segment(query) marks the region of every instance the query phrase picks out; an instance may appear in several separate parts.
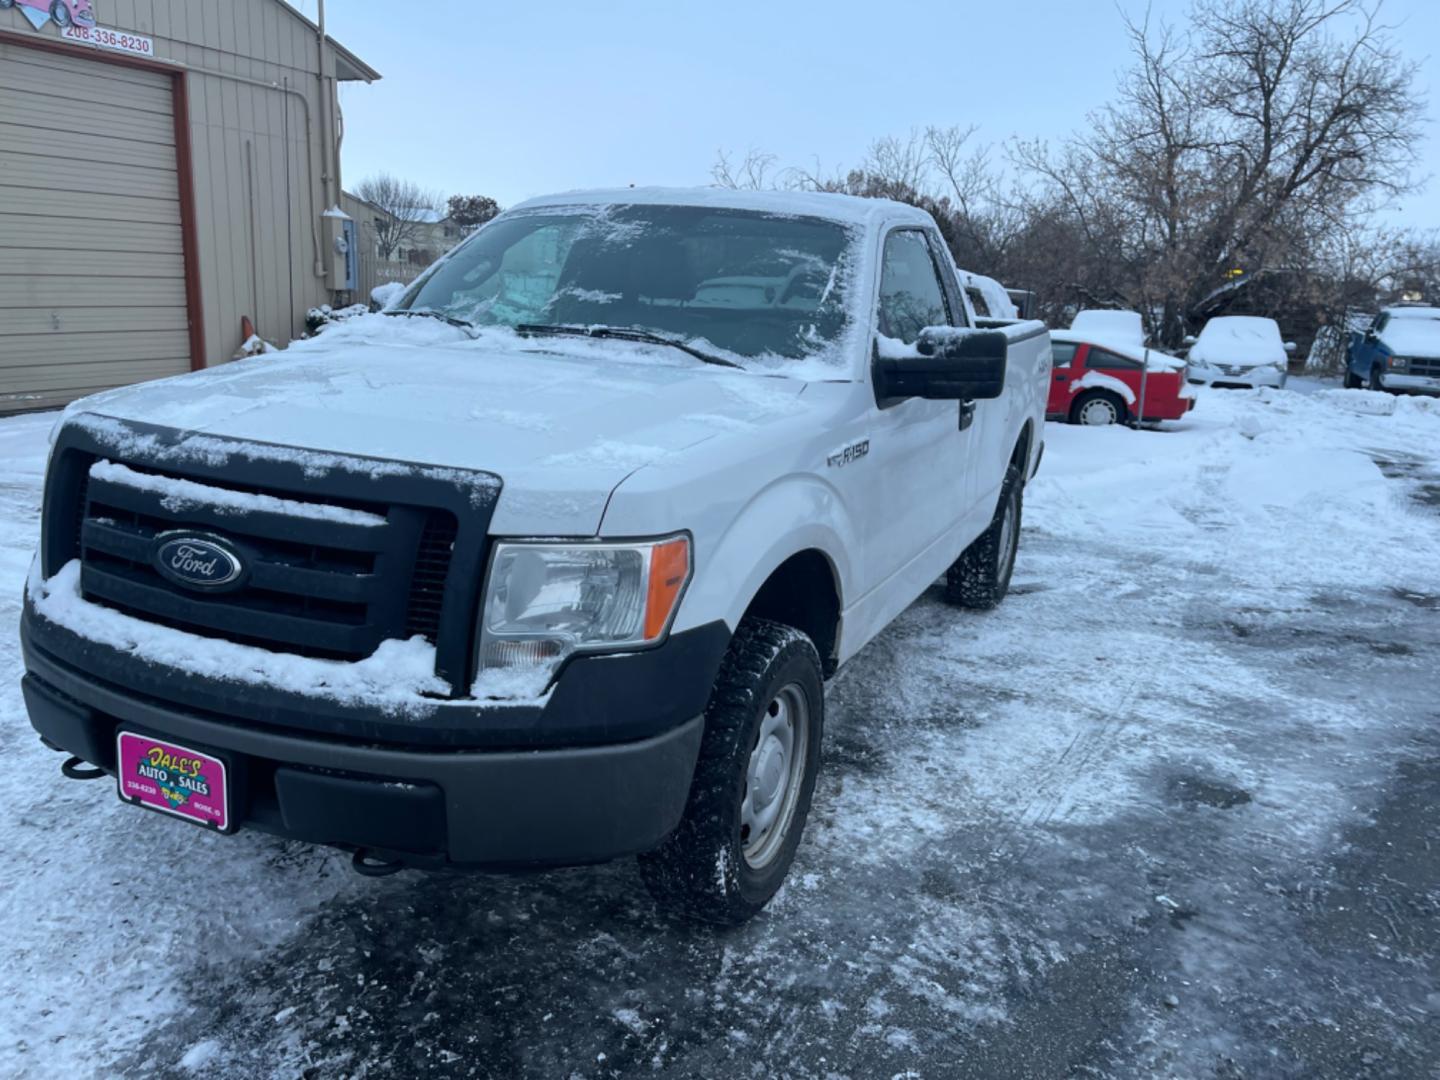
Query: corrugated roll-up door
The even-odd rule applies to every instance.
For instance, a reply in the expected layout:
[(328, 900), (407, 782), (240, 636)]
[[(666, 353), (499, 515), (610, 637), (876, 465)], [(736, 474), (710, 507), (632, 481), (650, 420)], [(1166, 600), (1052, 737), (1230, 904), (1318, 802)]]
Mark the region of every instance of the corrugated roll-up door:
[(57, 406), (93, 391), (190, 370), (190, 359), (171, 77), (162, 74), (0, 42), (0, 413)]

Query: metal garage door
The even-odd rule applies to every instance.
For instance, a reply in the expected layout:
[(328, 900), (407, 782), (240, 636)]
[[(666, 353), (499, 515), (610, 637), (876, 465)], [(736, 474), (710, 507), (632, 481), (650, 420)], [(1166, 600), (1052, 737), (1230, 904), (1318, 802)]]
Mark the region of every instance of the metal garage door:
[(99, 389), (190, 370), (171, 78), (167, 75), (0, 42), (0, 412), (56, 406)]

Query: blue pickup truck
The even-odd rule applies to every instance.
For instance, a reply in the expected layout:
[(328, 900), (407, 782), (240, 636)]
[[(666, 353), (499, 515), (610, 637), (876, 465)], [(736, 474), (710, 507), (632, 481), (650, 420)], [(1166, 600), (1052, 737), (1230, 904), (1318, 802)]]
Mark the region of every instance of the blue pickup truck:
[(1440, 307), (1402, 306), (1383, 309), (1365, 331), (1351, 331), (1348, 344), (1343, 385), (1348, 388), (1366, 388), (1394, 392), (1414, 392), (1440, 395)]

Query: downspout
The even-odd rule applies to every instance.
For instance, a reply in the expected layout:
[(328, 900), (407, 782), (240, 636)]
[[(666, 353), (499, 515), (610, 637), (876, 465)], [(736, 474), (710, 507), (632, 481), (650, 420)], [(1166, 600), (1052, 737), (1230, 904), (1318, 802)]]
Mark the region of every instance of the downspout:
[(318, 0), (317, 25), (317, 42), (318, 76), (320, 96), (320, 134), (324, 167), (321, 178), (325, 210), (338, 205), (338, 199), (333, 197), (334, 161), (335, 148), (332, 134), (334, 123), (332, 104), (326, 72), (326, 54), (325, 5), (324, 0)]

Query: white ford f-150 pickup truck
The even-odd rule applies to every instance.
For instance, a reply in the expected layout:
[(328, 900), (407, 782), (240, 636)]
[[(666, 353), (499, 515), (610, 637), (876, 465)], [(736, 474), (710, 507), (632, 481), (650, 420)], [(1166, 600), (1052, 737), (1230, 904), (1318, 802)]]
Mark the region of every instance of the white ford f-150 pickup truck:
[(224, 833), (247, 827), (347, 849), (362, 873), (432, 865), (515, 870), (636, 856), (661, 903), (696, 917), (729, 924), (753, 916), (780, 887), (800, 840), (820, 764), (825, 680), (938, 579), (958, 606), (986, 609), (1004, 598), (1014, 564), (1024, 487), (1038, 466), (1051, 351), (1041, 323), (976, 320), (931, 217), (903, 204), (826, 194), (640, 190), (566, 194), (527, 202), (493, 220), (427, 271), (385, 312), (354, 317), (282, 352), (96, 396), (72, 405), (55, 428), (45, 490), (41, 548), (28, 583), (22, 620), (30, 721), (74, 778), (113, 777), (122, 799)]

